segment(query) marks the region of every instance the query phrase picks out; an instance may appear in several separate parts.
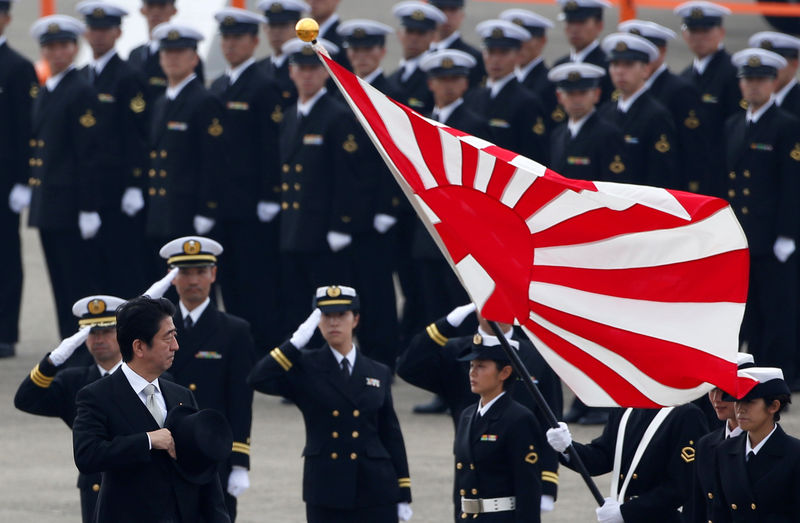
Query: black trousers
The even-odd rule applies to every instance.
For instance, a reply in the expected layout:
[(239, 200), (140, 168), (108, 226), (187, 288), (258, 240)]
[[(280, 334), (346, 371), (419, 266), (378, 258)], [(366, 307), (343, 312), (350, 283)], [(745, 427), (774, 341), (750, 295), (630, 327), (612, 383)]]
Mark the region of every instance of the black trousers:
[(306, 504), (307, 523), (398, 523), (398, 518), (396, 504), (373, 507), (346, 509), (339, 509), (323, 507)]
[(73, 229), (57, 230), (40, 230), (40, 237), (55, 301), (60, 337), (65, 338), (77, 332), (77, 319), (72, 313), (72, 305), (79, 299), (86, 296), (102, 292), (98, 284), (97, 275), (92, 273), (96, 262), (93, 258), (93, 250), (81, 237), (77, 227)]
[(355, 287), (361, 302), (361, 317), (357, 335), (361, 346), (367, 356), (387, 365), (394, 371), (398, 354), (398, 316), (390, 256), (390, 239), (373, 230), (356, 236), (352, 247)]
[(279, 307), (280, 257), (278, 251), (278, 228), (277, 219), (269, 223), (263, 223), (254, 219), (250, 221), (225, 221), (218, 223), (211, 233), (211, 237), (220, 242), (225, 250), (218, 260), (219, 269), (217, 277), (221, 290), (225, 311), (249, 321), (257, 350), (270, 350), (281, 342), (280, 333), (281, 329)]
[(797, 343), (797, 298), (796, 294), (797, 262), (798, 253), (794, 253), (785, 263), (779, 262), (772, 254), (760, 256), (751, 256), (749, 289), (741, 336), (748, 342), (748, 348), (759, 366), (773, 366), (782, 368), (786, 382), (791, 383), (796, 376)]
[(412, 258), (412, 249), (417, 222), (419, 219), (413, 210), (398, 214), (398, 221), (387, 234), (390, 234), (389, 238), (393, 245), (391, 249), (394, 269), (397, 273), (404, 298), (400, 323), (400, 339), (401, 347), (406, 347), (412, 338), (425, 326), (424, 305), (422, 299), (420, 287), (420, 278)]
[(9, 210), (7, 204), (0, 207), (0, 243), (3, 247), (3, 255), (0, 259), (0, 301), (0, 343), (15, 344), (18, 340), (18, 327), (20, 314), (23, 273), (19, 227), (19, 216)]
[(146, 269), (139, 254), (146, 250), (144, 235), (144, 217), (141, 211), (132, 218), (123, 213), (118, 207), (101, 210), (102, 225), (96, 237), (86, 243), (94, 252), (93, 260), (95, 264), (94, 270), (102, 293), (117, 296), (124, 299), (135, 297), (144, 292), (150, 283), (146, 277)]
[(92, 523), (94, 520), (94, 514), (99, 492), (95, 492), (90, 486), (86, 488), (80, 488), (80, 498), (82, 519), (83, 523)]

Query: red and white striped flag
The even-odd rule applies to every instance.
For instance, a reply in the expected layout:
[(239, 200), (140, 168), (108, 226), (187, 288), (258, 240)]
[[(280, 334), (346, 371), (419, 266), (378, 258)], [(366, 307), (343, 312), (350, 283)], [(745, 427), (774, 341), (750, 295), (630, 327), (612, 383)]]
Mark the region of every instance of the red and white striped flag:
[(727, 203), (717, 198), (650, 187), (567, 179), (532, 160), (426, 118), (392, 100), (331, 60), (315, 46), (343, 95), (485, 319), (520, 324), (547, 362), (584, 403), (594, 406), (653, 407), (684, 404), (716, 386), (740, 397), (756, 384), (753, 380), (737, 377), (738, 334), (747, 295), (749, 258), (745, 235)]

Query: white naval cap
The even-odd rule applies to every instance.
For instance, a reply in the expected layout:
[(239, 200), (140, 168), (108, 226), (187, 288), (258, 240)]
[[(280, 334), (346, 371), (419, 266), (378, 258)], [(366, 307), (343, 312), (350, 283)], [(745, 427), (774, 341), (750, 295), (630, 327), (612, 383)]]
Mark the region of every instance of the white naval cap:
[(226, 7), (215, 13), (214, 17), (219, 23), (219, 29), (222, 34), (257, 34), (259, 25), (267, 21), (264, 16), (244, 9), (232, 7)]
[(41, 45), (54, 41), (67, 40), (77, 41), (78, 37), (84, 33), (86, 28), (84, 24), (75, 18), (65, 15), (59, 14), (55, 14), (38, 19), (31, 27), (30, 33), (33, 37), (38, 39)]
[(385, 41), (386, 35), (394, 32), (393, 28), (385, 24), (373, 20), (363, 19), (354, 19), (343, 22), (339, 25), (336, 32), (344, 38), (344, 47), (366, 47), (381, 46), (385, 45)]
[(648, 40), (658, 47), (662, 47), (666, 45), (667, 41), (672, 40), (676, 38), (676, 33), (670, 29), (654, 22), (634, 19), (621, 22), (617, 27), (618, 31), (625, 32), (646, 38)]
[(301, 0), (263, 0), (258, 3), (257, 8), (262, 11), (267, 19), (269, 24), (279, 24), (299, 20), (302, 13), (306, 13), (310, 11), (310, 6), (305, 2)]
[(775, 52), (786, 58), (797, 58), (800, 50), (800, 38), (774, 31), (764, 31), (753, 34), (749, 39), (748, 42), (749, 47), (754, 48), (758, 47)]
[(160, 248), (159, 254), (162, 258), (166, 259), (169, 266), (175, 266), (182, 267), (215, 265), (218, 257), (223, 251), (221, 244), (209, 238), (200, 236), (186, 236), (170, 241)]
[(341, 312), (349, 310), (358, 311), (360, 307), (360, 299), (355, 289), (349, 286), (337, 285), (317, 287), (315, 294), (314, 301), (314, 307), (318, 308), (324, 313)]
[(203, 40), (204, 36), (201, 32), (186, 24), (175, 22), (165, 22), (157, 26), (153, 29), (152, 36), (153, 40), (159, 41), (160, 49), (175, 48), (191, 48), (196, 49), (198, 41)]
[(721, 25), (723, 16), (731, 14), (731, 10), (724, 6), (703, 0), (692, 0), (678, 5), (673, 12), (682, 18), (684, 24), (688, 27), (711, 27)]
[(421, 60), (419, 65), (420, 69), (432, 76), (468, 76), (470, 72), (471, 68), (475, 67), (477, 63), (476, 59), (468, 53), (459, 50), (451, 49), (442, 49), (425, 53)]
[(648, 63), (656, 59), (659, 53), (655, 45), (643, 37), (628, 33), (612, 33), (603, 39), (601, 46), (607, 57), (607, 61), (626, 60), (634, 60), (641, 61)]
[(731, 58), (732, 64), (738, 68), (738, 77), (776, 77), (778, 69), (788, 66), (787, 60), (777, 53), (760, 48), (748, 48), (737, 52)]
[(563, 10), (558, 16), (558, 20), (573, 21), (581, 21), (592, 17), (602, 19), (603, 13), (603, 9), (611, 7), (611, 3), (605, 0), (556, 0)]
[[(322, 62), (317, 57), (311, 43), (303, 41), (298, 38), (292, 38), (283, 44), (282, 48), (282, 52), (288, 56), (291, 63), (300, 64), (316, 64), (321, 66)], [(339, 47), (326, 39), (322, 38), (317, 38), (316, 43), (321, 46), (327, 51), (330, 56), (339, 53)]]
[(542, 36), (546, 30), (554, 26), (553, 22), (547, 18), (529, 10), (513, 8), (501, 12), (498, 18), (507, 21), (511, 22), (524, 28), (533, 36)]
[(392, 10), (393, 15), (398, 18), (403, 26), (409, 29), (424, 31), (430, 31), (435, 29), (437, 25), (444, 23), (447, 19), (446, 15), (436, 7), (427, 3), (413, 0), (409, 0), (395, 4)]
[(127, 10), (113, 3), (105, 1), (90, 0), (86, 0), (76, 4), (76, 11), (83, 15), (87, 26), (93, 28), (107, 28), (121, 25), (122, 17), (129, 14)]
[(79, 318), (79, 326), (83, 327), (87, 326), (92, 327), (108, 327), (116, 325), (116, 318), (115, 314), (116, 310), (120, 305), (124, 304), (126, 300), (114, 296), (104, 295), (94, 295), (80, 299), (73, 304), (72, 311), (73, 315)]
[(479, 23), (476, 27), (476, 32), (483, 38), (483, 42), (486, 47), (520, 47), (521, 43), (530, 39), (532, 35), (526, 29), (510, 21), (498, 19), (491, 19)]
[(547, 79), (554, 83), (558, 89), (569, 91), (572, 90), (583, 90), (599, 86), (600, 80), (606, 74), (605, 69), (593, 64), (574, 62), (568, 62), (554, 67), (548, 72)]
[(755, 363), (754, 358), (752, 354), (741, 352), (737, 352), (737, 365), (738, 369), (742, 369), (746, 368), (755, 367)]
[[(744, 397), (736, 401), (747, 401), (755, 399), (785, 394), (787, 395), (792, 394), (784, 379), (783, 371), (779, 368), (775, 367), (750, 367), (738, 370), (738, 376), (741, 378), (748, 378), (758, 381), (757, 385), (747, 393)], [(727, 401), (735, 400), (735, 398), (729, 398), (724, 395), (722, 400)]]

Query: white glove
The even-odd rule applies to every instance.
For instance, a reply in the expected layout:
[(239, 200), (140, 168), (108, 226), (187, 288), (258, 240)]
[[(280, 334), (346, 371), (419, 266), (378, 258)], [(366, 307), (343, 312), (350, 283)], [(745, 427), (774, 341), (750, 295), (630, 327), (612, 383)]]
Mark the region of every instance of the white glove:
[(330, 248), (332, 252), (337, 252), (343, 249), (349, 245), (352, 241), (351, 235), (342, 233), (335, 231), (329, 231), (326, 238)]
[(58, 366), (64, 363), (74, 352), (74, 351), (84, 343), (88, 337), (91, 328), (88, 326), (82, 328), (76, 333), (62, 341), (57, 348), (50, 353), (49, 358), (53, 365)]
[(196, 215), (193, 220), (193, 225), (195, 230), (198, 235), (205, 235), (213, 228), (215, 224), (215, 220), (201, 215)]
[(297, 329), (293, 334), (289, 341), (293, 346), (299, 349), (305, 347), (308, 343), (313, 335), (319, 323), (321, 315), (321, 311), (317, 307), (311, 314)]
[(621, 504), (613, 498), (607, 497), (605, 500), (604, 504), (596, 509), (597, 519), (598, 523), (625, 523), (621, 513)]
[(542, 495), (540, 503), (540, 513), (545, 513), (554, 511), (554, 505), (555, 501), (553, 496), (547, 495)]
[(773, 249), (773, 251), (776, 257), (781, 263), (785, 263), (794, 252), (796, 248), (795, 240), (780, 235), (776, 240)]
[(385, 214), (379, 213), (374, 216), (373, 221), (373, 226), (377, 232), (381, 234), (385, 234), (389, 229), (397, 223), (397, 219), (395, 217)]
[(550, 446), (559, 453), (563, 453), (572, 443), (572, 439), (567, 424), (563, 422), (559, 422), (559, 428), (551, 428), (546, 431), (547, 440)]
[(259, 220), (264, 223), (269, 222), (273, 220), (280, 210), (280, 205), (275, 202), (259, 201), (257, 205), (257, 215)]
[(446, 317), (447, 321), (450, 325), (454, 327), (459, 327), (467, 317), (476, 310), (476, 306), (473, 302), (468, 304), (457, 307), (450, 312)]
[(410, 504), (406, 502), (398, 502), (397, 507), (398, 517), (399, 521), (409, 521), (413, 514)]
[(144, 296), (148, 296), (153, 299), (161, 298), (166, 292), (179, 271), (179, 267), (175, 267), (168, 272), (166, 276), (152, 284), (142, 295)]
[(15, 184), (9, 194), (9, 206), (12, 212), (19, 214), (22, 210), (30, 205), (32, 190), (29, 186), (21, 184)]
[(145, 205), (142, 190), (137, 187), (128, 187), (124, 193), (121, 202), (121, 210), (127, 215), (131, 217), (135, 216)]
[(79, 218), (78, 223), (82, 238), (86, 240), (94, 238), (100, 229), (102, 222), (100, 215), (96, 212), (87, 212), (81, 211), (79, 214)]
[(239, 466), (233, 466), (228, 480), (227, 491), (230, 495), (237, 498), (249, 488), (250, 484), (248, 472), (246, 468)]

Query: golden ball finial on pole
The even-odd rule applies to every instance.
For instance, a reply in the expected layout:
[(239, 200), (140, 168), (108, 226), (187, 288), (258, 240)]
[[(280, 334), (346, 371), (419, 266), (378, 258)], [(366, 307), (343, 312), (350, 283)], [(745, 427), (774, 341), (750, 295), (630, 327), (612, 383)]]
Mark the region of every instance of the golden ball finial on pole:
[(295, 28), (297, 37), (306, 42), (313, 42), (317, 37), (319, 33), (319, 24), (314, 20), (310, 18), (303, 18), (297, 22)]

